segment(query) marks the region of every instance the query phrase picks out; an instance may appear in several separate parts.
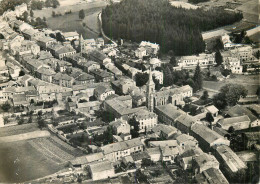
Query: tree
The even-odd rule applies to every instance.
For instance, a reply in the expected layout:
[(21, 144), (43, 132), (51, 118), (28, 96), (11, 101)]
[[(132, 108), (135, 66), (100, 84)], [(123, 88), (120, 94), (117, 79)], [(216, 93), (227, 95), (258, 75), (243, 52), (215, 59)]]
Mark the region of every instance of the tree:
[(139, 137), (139, 129), (140, 131), (139, 126), (139, 121), (138, 123), (134, 117), (129, 120), (129, 124), (131, 127), (130, 134), (132, 135), (132, 139), (133, 138)]
[(203, 82), (202, 77), (202, 76), (199, 64), (197, 64), (193, 78), (194, 84), (194, 91), (196, 91), (202, 89)]
[(233, 134), (235, 131), (234, 127), (232, 126), (230, 126), (228, 130), (228, 133)]
[(22, 69), (19, 73), (19, 76), (24, 76), (25, 74), (25, 73)]
[(255, 56), (258, 60), (260, 57), (260, 51), (259, 50), (255, 53)]
[(193, 79), (189, 78), (186, 80), (186, 84), (192, 87), (193, 88), (194, 88), (194, 84), (195, 86)]
[(28, 17), (29, 15), (27, 11), (25, 11), (22, 15), (24, 21), (27, 22), (28, 21)]
[(31, 114), (28, 120), (28, 123), (32, 123), (32, 117)]
[(0, 107), (2, 108), (4, 112), (8, 112), (10, 110), (11, 106), (8, 102), (6, 102)]
[(223, 109), (228, 105), (232, 106), (236, 105), (240, 98), (243, 97), (243, 98), (246, 97), (248, 92), (244, 86), (237, 84), (226, 84), (220, 89), (220, 93), (216, 94), (218, 95), (213, 96), (213, 102), (215, 106), (219, 109)]
[(207, 100), (209, 96), (208, 93), (209, 92), (205, 90), (203, 93), (203, 94), (200, 99), (205, 100)]
[(225, 69), (220, 73), (225, 77), (226, 77), (231, 74), (231, 70)]
[(43, 114), (44, 113), (40, 110), (41, 111), (38, 111), (37, 115), (41, 117)]
[(51, 6), (54, 8), (58, 8), (56, 7), (60, 6), (60, 4), (58, 0), (54, 0), (52, 1), (53, 5)]
[(239, 100), (241, 97), (245, 98), (247, 96), (248, 92), (244, 86), (237, 84), (227, 84), (221, 88), (220, 91), (223, 94), (225, 94), (225, 99), (227, 102), (227, 104), (232, 106), (236, 105)]
[(84, 19), (85, 17), (85, 13), (83, 9), (82, 8), (79, 12), (79, 17), (80, 19)]
[(18, 123), (18, 125), (22, 125), (24, 123), (24, 119), (23, 118), (19, 118)]
[(30, 10), (30, 16), (33, 17), (34, 15), (34, 14), (33, 10)]
[(172, 72), (169, 66), (167, 65), (165, 66), (163, 66), (163, 78), (164, 76), (163, 81), (164, 88), (165, 87), (171, 86), (174, 82), (174, 80)]
[(52, 11), (52, 17), (55, 17), (56, 15), (55, 11)]
[(149, 78), (149, 74), (147, 73), (142, 73), (138, 72), (135, 76), (136, 80), (136, 86), (140, 87), (144, 85), (148, 82)]
[(8, 124), (9, 122), (9, 121), (8, 117), (4, 117), (3, 119), (4, 121), (4, 125)]
[(259, 98), (260, 96), (260, 85), (257, 89), (256, 94)]
[(213, 96), (213, 102), (214, 106), (215, 106), (219, 109), (224, 109), (227, 105), (227, 103), (225, 99), (225, 94), (221, 93), (219, 93)]
[(223, 58), (219, 50), (217, 50), (215, 54), (215, 60), (217, 64), (217, 66), (221, 65), (223, 62)]
[(56, 32), (56, 37), (57, 41), (64, 42), (65, 40), (64, 36), (59, 32), (57, 34)]
[(207, 112), (206, 116), (206, 120), (210, 123), (212, 123), (214, 120), (214, 118), (210, 112)]
[(41, 129), (46, 126), (45, 123), (44, 119), (40, 118), (42, 117), (37, 117), (39, 118), (37, 119), (39, 128)]
[(177, 65), (177, 61), (175, 55), (172, 53), (170, 61), (170, 64), (174, 67), (178, 66)]

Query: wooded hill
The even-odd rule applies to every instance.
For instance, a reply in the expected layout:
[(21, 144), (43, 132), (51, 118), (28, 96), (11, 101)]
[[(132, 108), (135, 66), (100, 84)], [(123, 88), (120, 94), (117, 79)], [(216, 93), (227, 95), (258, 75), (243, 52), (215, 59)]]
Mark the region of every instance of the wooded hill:
[(205, 51), (205, 46), (200, 32), (217, 28), (218, 27), (231, 24), (242, 19), (242, 14), (240, 13), (228, 12), (221, 9), (213, 9), (206, 11), (201, 9), (191, 10), (184, 9), (171, 6), (168, 0), (124, 0), (121, 2), (116, 4), (112, 4), (106, 7), (102, 12), (102, 19), (104, 32), (113, 39), (121, 38), (130, 40), (135, 42), (148, 41), (155, 43), (159, 43), (161, 47), (161, 50), (164, 54), (170, 50), (174, 51), (175, 55), (188, 55), (195, 54)]

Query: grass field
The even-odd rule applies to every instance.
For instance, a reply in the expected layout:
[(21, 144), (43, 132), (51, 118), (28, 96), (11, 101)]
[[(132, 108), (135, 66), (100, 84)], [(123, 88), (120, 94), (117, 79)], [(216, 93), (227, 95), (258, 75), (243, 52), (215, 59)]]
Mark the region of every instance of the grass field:
[[(94, 1), (89, 3), (81, 1), (81, 3), (79, 3), (76, 1), (68, 0), (66, 1), (70, 1), (70, 4), (67, 3), (67, 5), (63, 3), (60, 4), (64, 6), (60, 6), (55, 9), (53, 8), (45, 8), (41, 10), (34, 10), (34, 17), (39, 17), (43, 18), (44, 17), (48, 18), (52, 16), (52, 11), (57, 12), (55, 13), (60, 13), (63, 15), (65, 14), (63, 13), (70, 11), (70, 10), (73, 12), (77, 12), (82, 9), (84, 10), (88, 10), (94, 8), (99, 8), (101, 9), (107, 5), (107, 4), (105, 1), (97, 0)], [(61, 3), (64, 0), (60, 0)]]
[(0, 183), (6, 182), (10, 183), (17, 182), (23, 182), (31, 180), (51, 174), (55, 173), (64, 167), (64, 165), (55, 163), (51, 160), (47, 159), (43, 154), (33, 147), (31, 145), (28, 141), (21, 141), (5, 144), (0, 144)]
[(244, 86), (248, 91), (248, 93), (249, 95), (256, 94), (256, 91), (259, 85), (259, 81), (260, 75), (251, 75), (247, 76), (243, 75), (235, 75), (235, 78), (231, 78), (224, 81), (216, 81), (218, 82), (210, 81), (204, 81), (203, 83), (203, 87), (206, 88), (211, 89), (215, 91), (221, 90), (219, 89), (226, 84), (231, 83), (236, 84), (240, 84)]
[[(99, 37), (100, 31), (97, 17), (99, 12), (107, 5), (107, 2), (100, 0), (95, 0), (92, 2), (88, 2), (80, 0), (73, 1), (67, 0), (60, 0), (60, 2), (61, 6), (55, 9), (51, 8), (45, 8), (41, 10), (35, 10), (34, 13), (34, 17), (42, 17), (40, 18), (46, 17), (48, 27), (53, 30), (60, 30), (64, 32), (76, 31), (80, 34), (82, 34), (84, 39), (91, 38), (95, 38)], [(80, 20), (78, 16), (81, 9), (85, 10), (85, 18), (84, 20)], [(53, 10), (56, 14), (62, 14), (62, 16), (56, 17), (52, 17), (52, 14)], [(64, 13), (69, 11), (73, 12), (70, 14), (64, 15), (66, 14)], [(85, 25), (87, 26), (83, 26), (83, 23), (87, 24)]]
[[(78, 12), (73, 12), (73, 13), (57, 17), (53, 17), (47, 18), (47, 24), (50, 29), (55, 30), (60, 30), (66, 32), (72, 31), (76, 31), (80, 34), (82, 34), (85, 39), (88, 38), (97, 38), (99, 35), (100, 31), (99, 29), (97, 16), (99, 12), (103, 9), (99, 7), (95, 7), (85, 10), (85, 14), (86, 16), (84, 20), (80, 20), (78, 16)], [(87, 25), (86, 26), (82, 26), (83, 22)]]

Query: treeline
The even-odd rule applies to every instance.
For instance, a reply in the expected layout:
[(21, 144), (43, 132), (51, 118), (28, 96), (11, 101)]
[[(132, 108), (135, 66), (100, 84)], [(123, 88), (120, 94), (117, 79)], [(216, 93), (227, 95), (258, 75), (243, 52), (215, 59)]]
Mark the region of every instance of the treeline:
[(176, 55), (186, 55), (197, 54), (205, 50), (205, 45), (200, 32), (209, 30), (226, 25), (231, 24), (242, 19), (242, 14), (239, 13), (227, 12), (221, 9), (212, 9), (207, 11), (201, 10), (203, 9), (190, 10), (174, 7), (169, 4), (168, 0), (125, 0), (117, 4), (112, 4), (103, 9), (102, 14), (103, 29), (107, 35), (115, 39), (121, 38), (131, 40), (136, 42), (140, 42), (144, 40), (159, 43), (161, 47), (161, 51), (164, 53), (173, 50)]
[(38, 10), (36, 9), (40, 10), (44, 7), (45, 7), (49, 8), (47, 7), (58, 8), (56, 7), (60, 6), (60, 4), (58, 0), (47, 0), (44, 2), (45, 1), (36, 0), (32, 0), (31, 5), (31, 9), (34, 10)]
[(208, 2), (210, 0), (188, 0), (188, 4), (189, 3), (197, 4), (203, 2)]

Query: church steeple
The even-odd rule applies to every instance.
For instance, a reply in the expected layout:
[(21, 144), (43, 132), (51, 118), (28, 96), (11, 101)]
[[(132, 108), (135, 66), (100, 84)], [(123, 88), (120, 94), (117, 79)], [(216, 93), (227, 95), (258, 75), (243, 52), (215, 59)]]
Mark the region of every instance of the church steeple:
[(81, 33), (79, 42), (80, 52), (81, 57), (82, 56), (83, 46), (83, 42), (84, 40), (82, 35)]
[(155, 90), (155, 85), (153, 81), (151, 68), (150, 66), (149, 73), (149, 79), (146, 85), (147, 89), (146, 90), (146, 105), (149, 111), (152, 112), (153, 112), (154, 108), (154, 99), (153, 95)]

